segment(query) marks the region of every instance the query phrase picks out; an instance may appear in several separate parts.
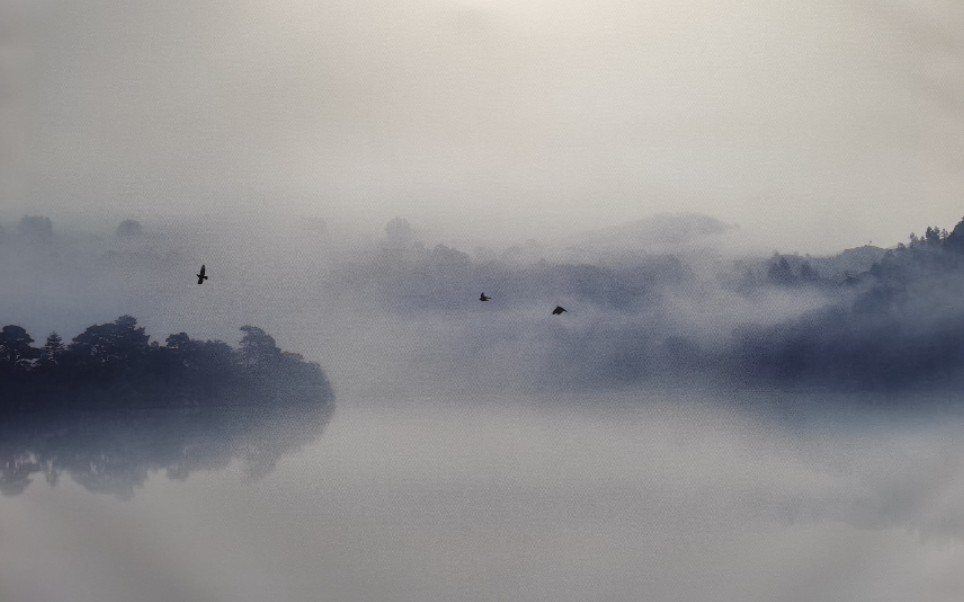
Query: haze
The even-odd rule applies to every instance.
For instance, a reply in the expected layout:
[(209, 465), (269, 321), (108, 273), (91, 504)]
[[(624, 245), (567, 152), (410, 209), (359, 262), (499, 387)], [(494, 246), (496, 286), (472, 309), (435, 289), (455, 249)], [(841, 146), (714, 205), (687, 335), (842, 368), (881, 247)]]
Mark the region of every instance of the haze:
[[(10, 325), (0, 386), (60, 378), (38, 349), (53, 330), (68, 344), (87, 327), (131, 314), (170, 359), (169, 334), (237, 343), (244, 324), (264, 328), (281, 349), (321, 364), (336, 393), (326, 404), (225, 406), (74, 411), (74, 390), (59, 381), (66, 407), (1, 405), (0, 487), (0, 600), (288, 600), (958, 600), (964, 544), (960, 391), (964, 389), (964, 7), (953, 2), (571, 1), (450, 0), (289, 2), (0, 0), (0, 327)], [(92, 381), (111, 402), (149, 400), (133, 371)], [(203, 263), (211, 279), (198, 286), (194, 274)]]
[(580, 227), (603, 227), (670, 210), (709, 214), (805, 253), (904, 239), (910, 222), (954, 223), (959, 217), (964, 165), (963, 8), (953, 2), (659, 2), (355, 1), (274, 3), (195, 1), (147, 5), (104, 0), (77, 3), (3, 0), (0, 210), (8, 219), (28, 211), (68, 220), (93, 215), (147, 218), (230, 214), (313, 216), (370, 230), (401, 214), (430, 229), (501, 242), (570, 233)]

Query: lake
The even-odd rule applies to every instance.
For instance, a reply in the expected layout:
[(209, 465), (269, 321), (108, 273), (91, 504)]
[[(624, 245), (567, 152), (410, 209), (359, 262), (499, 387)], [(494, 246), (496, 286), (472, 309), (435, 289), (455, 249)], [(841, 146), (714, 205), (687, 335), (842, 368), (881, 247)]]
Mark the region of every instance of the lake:
[(16, 428), (33, 432), (3, 439), (7, 478), (0, 504), (0, 597), (5, 602), (68, 600), (80, 602), (326, 600), (842, 600), (959, 600), (964, 587), (964, 422), (959, 413), (937, 409), (907, 414), (861, 402), (844, 412), (839, 404), (768, 403), (768, 394), (756, 394), (752, 403), (652, 394), (616, 394), (555, 399), (504, 396), (497, 399), (403, 398), (387, 401), (340, 398), (333, 412), (296, 410), (224, 417), (194, 414), (73, 418), (55, 426), (25, 420)]

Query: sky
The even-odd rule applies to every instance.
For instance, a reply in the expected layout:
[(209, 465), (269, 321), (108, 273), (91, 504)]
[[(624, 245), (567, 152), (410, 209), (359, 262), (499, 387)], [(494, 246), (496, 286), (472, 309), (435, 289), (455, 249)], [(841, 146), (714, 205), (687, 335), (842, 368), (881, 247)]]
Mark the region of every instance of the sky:
[(333, 223), (378, 228), (397, 215), (434, 229), (472, 237), (514, 240), (601, 228), (665, 212), (705, 213), (766, 237), (787, 251), (828, 252), (869, 242), (890, 246), (930, 224), (952, 227), (961, 217), (964, 166), (964, 7), (953, 1), (817, 2), (710, 0), (653, 1), (359, 0), (264, 2), (185, 0), (157, 3), (98, 0), (87, 2), (0, 0), (0, 219), (36, 212), (54, 217), (107, 221), (225, 215), (322, 217)]

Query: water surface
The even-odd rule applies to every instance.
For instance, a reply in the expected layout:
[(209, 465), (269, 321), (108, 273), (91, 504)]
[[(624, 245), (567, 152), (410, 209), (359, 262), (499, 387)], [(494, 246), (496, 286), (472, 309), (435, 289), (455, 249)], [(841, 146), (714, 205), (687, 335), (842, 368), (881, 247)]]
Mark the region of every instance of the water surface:
[[(91, 442), (66, 442), (56, 452), (63, 468), (53, 485), (37, 470), (23, 486), (0, 497), (0, 598), (6, 601), (339, 600), (957, 600), (964, 583), (964, 469), (963, 420), (946, 410), (908, 415), (866, 406), (850, 411), (762, 411), (759, 403), (741, 406), (712, 399), (672, 399), (657, 394), (559, 400), (530, 398), (341, 400), (332, 415), (296, 415), (246, 428), (212, 428), (207, 457), (197, 432), (166, 447), (139, 434), (125, 439), (92, 430), (93, 435), (125, 441), (110, 448), (111, 460), (139, 466), (125, 489), (98, 488), (70, 458), (92, 462)], [(177, 455), (211, 459), (178, 471)], [(252, 450), (270, 449), (270, 462), (252, 465)]]

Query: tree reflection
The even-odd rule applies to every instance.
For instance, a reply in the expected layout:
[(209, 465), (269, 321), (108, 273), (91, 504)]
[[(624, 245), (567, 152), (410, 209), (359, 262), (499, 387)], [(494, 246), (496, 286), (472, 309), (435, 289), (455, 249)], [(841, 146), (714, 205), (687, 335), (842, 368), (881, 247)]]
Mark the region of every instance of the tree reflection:
[(53, 486), (64, 472), (89, 491), (110, 494), (127, 500), (154, 472), (163, 471), (168, 478), (184, 480), (194, 471), (223, 469), (237, 460), (248, 479), (258, 479), (269, 473), (283, 456), (291, 454), (319, 438), (333, 411), (333, 402), (319, 403), (276, 404), (260, 406), (91, 411), (29, 412), (5, 415), (0, 423), (0, 493), (9, 497), (23, 492), (33, 479), (41, 476)]

